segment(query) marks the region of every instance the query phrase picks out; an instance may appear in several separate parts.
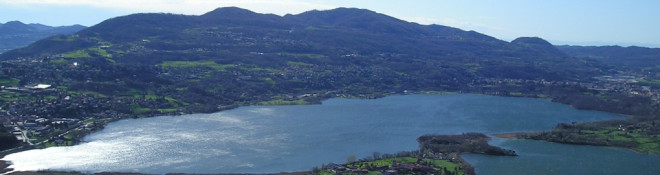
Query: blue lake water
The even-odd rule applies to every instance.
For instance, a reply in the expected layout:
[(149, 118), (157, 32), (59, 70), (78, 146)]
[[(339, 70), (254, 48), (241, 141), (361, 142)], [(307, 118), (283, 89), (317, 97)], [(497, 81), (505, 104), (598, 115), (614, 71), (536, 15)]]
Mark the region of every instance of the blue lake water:
[[(415, 150), (418, 146), (416, 138), (425, 134), (458, 134), (466, 132), (500, 133), (509, 132), (550, 130), (560, 122), (583, 122), (624, 118), (621, 116), (599, 112), (575, 110), (568, 106), (537, 99), (460, 94), (456, 95), (417, 95), (395, 96), (369, 100), (347, 99), (329, 99), (318, 105), (282, 106), (251, 106), (210, 114), (197, 114), (124, 120), (111, 123), (103, 130), (85, 137), (86, 143), (70, 147), (61, 147), (27, 151), (9, 155), (2, 159), (12, 161), (16, 170), (72, 170), (86, 172), (112, 171), (150, 173), (265, 173), (308, 170), (312, 167), (332, 162), (343, 163), (348, 156), (367, 157), (374, 152), (387, 153)], [(474, 165), (479, 174), (542, 174), (570, 174), (575, 171), (584, 174), (604, 174), (599, 170), (588, 170), (594, 167), (618, 169), (610, 172), (626, 172), (638, 169), (643, 165), (660, 162), (660, 157), (635, 153), (629, 150), (600, 147), (590, 147), (556, 144), (536, 141), (493, 139), (492, 144), (515, 150), (519, 153), (521, 157), (499, 157), (465, 154), (466, 159)], [(639, 174), (660, 174), (660, 166), (644, 168)], [(594, 161), (594, 154), (598, 159), (617, 156), (609, 161)], [(563, 168), (586, 163), (592, 166), (576, 166)], [(556, 162), (544, 167), (549, 162)], [(577, 171), (581, 167), (585, 170)]]
[(563, 175), (570, 174), (580, 175), (591, 174), (609, 174), (613, 175), (632, 174), (638, 175), (640, 174), (655, 175), (660, 174), (660, 156), (653, 156), (634, 152), (620, 148), (572, 145), (545, 142), (541, 141), (525, 140), (516, 140), (494, 139), (495, 145), (511, 149), (515, 149), (519, 155), (518, 157), (489, 156), (485, 155), (469, 154), (462, 155), (463, 159), (469, 162), (475, 167), (475, 171), (480, 175), (521, 174), (559, 174)]

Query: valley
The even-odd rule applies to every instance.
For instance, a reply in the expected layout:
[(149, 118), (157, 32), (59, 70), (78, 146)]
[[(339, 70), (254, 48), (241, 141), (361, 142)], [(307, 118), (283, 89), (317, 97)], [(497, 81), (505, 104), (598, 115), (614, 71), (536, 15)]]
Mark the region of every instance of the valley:
[(404, 94), (480, 94), (497, 96), (539, 98), (569, 105), (575, 108), (627, 115), (629, 119), (582, 123), (576, 122), (559, 124), (553, 131), (532, 135), (524, 134), (521, 138), (546, 140), (552, 142), (623, 147), (650, 154), (660, 154), (660, 104), (660, 86), (657, 68), (640, 63), (652, 58), (657, 49), (638, 51), (633, 48), (612, 48), (616, 53), (634, 51), (631, 61), (617, 64), (619, 54), (597, 55), (607, 48), (585, 48), (553, 45), (538, 37), (524, 37), (508, 42), (475, 32), (439, 25), (422, 25), (408, 22), (364, 9), (342, 8), (282, 16), (255, 13), (244, 9), (231, 7), (217, 9), (202, 15), (136, 14), (113, 18), (70, 35), (60, 35), (38, 41), (26, 47), (8, 51), (0, 55), (1, 119), (7, 134), (1, 135), (3, 155), (29, 149), (77, 145), (85, 137), (106, 127), (109, 123), (125, 119), (218, 112), (245, 106), (318, 104), (330, 98), (350, 98), (371, 99)]

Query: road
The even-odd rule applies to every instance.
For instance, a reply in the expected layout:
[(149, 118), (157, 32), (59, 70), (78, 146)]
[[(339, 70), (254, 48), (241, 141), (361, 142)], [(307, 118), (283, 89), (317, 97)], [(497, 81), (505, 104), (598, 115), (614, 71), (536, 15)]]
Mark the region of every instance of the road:
[(30, 141), (30, 140), (27, 136), (27, 134), (28, 130), (21, 130), (22, 135), (24, 139), (29, 145), (33, 145)]

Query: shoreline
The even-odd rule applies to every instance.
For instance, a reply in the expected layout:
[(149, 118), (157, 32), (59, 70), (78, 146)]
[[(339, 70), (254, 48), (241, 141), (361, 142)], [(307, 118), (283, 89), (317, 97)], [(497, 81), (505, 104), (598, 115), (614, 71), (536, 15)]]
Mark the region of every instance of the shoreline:
[[(551, 99), (547, 98), (520, 97), (516, 96), (506, 96), (472, 93), (443, 93), (421, 92), (417, 93), (407, 94), (391, 94), (374, 98), (361, 98), (357, 97), (357, 99), (374, 99), (383, 98), (391, 96), (404, 95), (437, 95), (460, 94), (482, 95), (487, 96), (506, 97), (539, 99), (546, 100), (551, 102), (570, 106), (572, 108), (578, 110), (586, 110), (577, 108), (575, 106), (553, 101)], [(537, 131), (523, 132), (501, 133), (489, 134), (495, 137), (516, 140), (525, 138), (519, 138), (520, 135), (531, 134), (538, 134), (552, 132), (551, 130), (549, 131)], [(280, 104), (268, 105), (252, 104), (250, 105), (238, 105), (231, 108), (225, 108), (211, 113), (215, 113), (247, 106), (271, 106), (294, 105), (302, 105), (300, 104)], [(356, 97), (350, 96), (340, 97), (321, 98), (320, 100), (313, 102), (309, 102), (304, 105), (320, 104), (322, 101), (334, 98), (340, 98), (353, 99)], [(6, 173), (12, 170), (8, 168), (7, 161), (1, 160), (0, 161), (3, 165), (0, 166), (0, 173)], [(181, 113), (183, 114), (167, 115), (143, 116), (139, 118), (148, 118), (162, 116), (178, 116), (194, 114), (196, 113)], [(635, 119), (634, 115), (611, 113), (617, 115), (625, 116), (625, 119), (614, 119), (617, 120), (626, 120)], [(467, 165), (467, 166), (472, 167), (470, 163), (464, 160), (461, 155), (465, 153), (459, 153), (455, 155), (459, 160)], [(23, 149), (3, 155), (1, 158), (13, 153), (31, 150), (38, 148), (33, 147), (31, 148)], [(299, 174), (303, 172), (281, 172), (279, 173), (264, 173), (267, 174)], [(543, 141), (555, 143), (577, 145), (591, 145), (593, 144), (583, 144), (569, 143), (555, 142), (544, 140)], [(638, 151), (628, 148), (616, 146), (599, 145), (592, 145), (594, 146), (605, 146), (610, 147), (623, 148), (638, 152)], [(101, 130), (95, 130), (75, 139), (80, 139), (86, 136)], [(130, 118), (123, 118), (111, 121), (114, 122)], [(96, 174), (106, 174), (106, 171), (101, 173), (93, 173)], [(80, 142), (69, 146), (74, 146), (83, 142)], [(119, 173), (122, 174), (137, 174), (135, 173)], [(656, 155), (647, 153), (639, 152), (643, 154)], [(229, 173), (232, 174), (245, 174), (243, 173)], [(597, 111), (600, 112), (610, 113), (611, 112)], [(598, 110), (589, 110), (593, 112)], [(31, 173), (36, 171), (27, 171)], [(110, 123), (111, 122), (104, 124), (104, 126)], [(173, 174), (179, 174), (178, 172)], [(184, 173), (179, 173), (183, 175)]]
[(3, 160), (0, 160), (0, 174), (3, 174), (12, 172), (14, 170), (11, 168), (8, 167), (11, 165), (11, 162)]
[(612, 145), (603, 145), (584, 143), (562, 142), (556, 142), (545, 140), (532, 139), (524, 138), (520, 138), (520, 136), (527, 135), (536, 135), (540, 134), (549, 133), (553, 131), (533, 131), (531, 132), (519, 132), (505, 133), (489, 134), (495, 137), (500, 138), (511, 140), (533, 140), (559, 144), (576, 145), (594, 146), (603, 147), (608, 147), (625, 149), (636, 153), (649, 155), (653, 155), (660, 156), (660, 154), (658, 154), (643, 152), (636, 150), (632, 148), (625, 147)]
[[(578, 110), (595, 111), (624, 116), (626, 119), (609, 119), (612, 120), (628, 120), (635, 119), (634, 115), (614, 113), (610, 112), (588, 109), (581, 109), (569, 104), (553, 101), (548, 97), (535, 97), (517, 96), (495, 95), (465, 92), (437, 91), (421, 91), (414, 93), (398, 93), (369, 97), (362, 97), (347, 95), (343, 95), (331, 97), (323, 97), (311, 99), (304, 104), (259, 104), (262, 102), (257, 102), (253, 104), (231, 105), (220, 108), (216, 111), (212, 112), (184, 113), (177, 113), (166, 115), (140, 115), (136, 118), (148, 118), (162, 116), (179, 116), (195, 114), (208, 114), (215, 113), (242, 107), (253, 106), (279, 106), (302, 105), (309, 105), (322, 104), (323, 101), (334, 98), (357, 99), (375, 99), (384, 98), (392, 96), (409, 95), (453, 95), (460, 94), (475, 95), (492, 96), (510, 98), (525, 98), (546, 100), (547, 101), (560, 104), (567, 105), (572, 108)], [(20, 152), (34, 149), (38, 149), (33, 145), (28, 145), (32, 148), (21, 146), (5, 150), (4, 151), (15, 149), (22, 149), (16, 152)], [(113, 118), (108, 122), (101, 127), (101, 130), (110, 123), (131, 118)], [(72, 140), (79, 140), (86, 136), (99, 131), (100, 130), (93, 130), (88, 132), (78, 138), (72, 138)], [(1, 155), (0, 159), (11, 153)], [(80, 144), (79, 142), (69, 146), (74, 146)], [(528, 132), (519, 132), (523, 134)], [(74, 130), (75, 128), (70, 129)]]
[(528, 134), (538, 134), (550, 132), (552, 131), (531, 131), (529, 132), (519, 132), (503, 133), (499, 133), (489, 134), (491, 135), (498, 138), (502, 138), (506, 139), (515, 140), (522, 139), (518, 137), (521, 135)]

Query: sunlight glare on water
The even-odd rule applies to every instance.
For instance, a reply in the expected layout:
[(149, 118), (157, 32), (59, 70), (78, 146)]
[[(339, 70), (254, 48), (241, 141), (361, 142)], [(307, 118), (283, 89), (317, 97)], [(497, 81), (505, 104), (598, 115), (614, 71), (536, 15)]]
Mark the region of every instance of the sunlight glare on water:
[(397, 96), (368, 100), (344, 99), (332, 99), (324, 101), (322, 105), (280, 106), (251, 106), (210, 114), (195, 114), (179, 116), (166, 116), (138, 119), (129, 119), (111, 123), (105, 129), (84, 138), (85, 143), (70, 147), (57, 147), (40, 150), (31, 150), (9, 155), (2, 159), (12, 161), (16, 170), (71, 170), (85, 172), (132, 172), (162, 174), (167, 173), (267, 173), (291, 171), (306, 171), (312, 167), (330, 163), (343, 163), (348, 156), (367, 157), (374, 152), (393, 153), (417, 149), (416, 137), (426, 134), (458, 134), (466, 132), (500, 133), (505, 132), (551, 130), (557, 123), (563, 122), (604, 120), (624, 117), (605, 113), (575, 110), (567, 106), (537, 99), (499, 97), (463, 94), (459, 95), (419, 95)]

